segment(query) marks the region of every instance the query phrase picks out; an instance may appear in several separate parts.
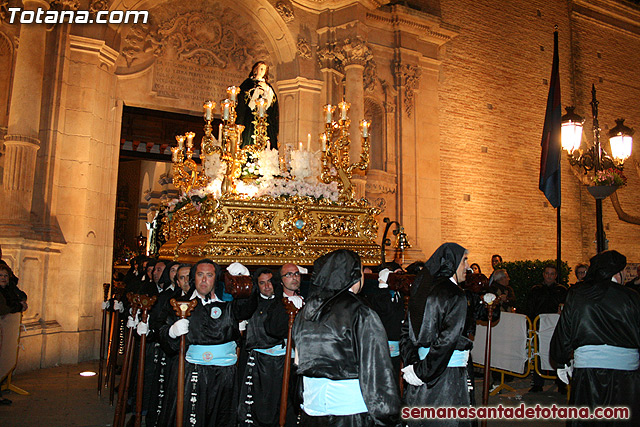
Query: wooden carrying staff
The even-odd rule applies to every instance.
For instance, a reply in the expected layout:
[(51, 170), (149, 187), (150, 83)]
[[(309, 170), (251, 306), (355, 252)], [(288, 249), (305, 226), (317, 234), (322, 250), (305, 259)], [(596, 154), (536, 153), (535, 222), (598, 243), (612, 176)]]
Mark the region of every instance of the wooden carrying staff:
[[(180, 346), (178, 364), (178, 375), (176, 413), (176, 427), (183, 427), (184, 390), (185, 382), (185, 364), (186, 342), (185, 334), (180, 337)], [(179, 319), (184, 319), (189, 316), (197, 304), (198, 299), (196, 298), (187, 302), (183, 301), (178, 302), (173, 297), (170, 302)]]
[[(107, 308), (103, 308), (100, 341), (99, 363), (98, 384), (98, 395), (101, 396), (102, 384), (104, 362), (105, 342), (106, 336)], [(110, 283), (103, 283), (103, 302), (107, 302), (109, 298)]]
[[(117, 368), (117, 361), (120, 344), (120, 333), (121, 329), (120, 312), (111, 307), (111, 321), (109, 338), (109, 342), (107, 348), (107, 365), (105, 383), (110, 388), (109, 399), (110, 405), (113, 406), (115, 391), (115, 380)], [(114, 282), (113, 290), (113, 303), (122, 300), (125, 289), (123, 282)]]
[[(144, 386), (144, 366), (146, 351), (146, 340), (147, 334), (142, 334), (140, 341), (140, 347), (138, 367), (138, 373), (136, 395), (135, 427), (140, 427), (142, 418), (141, 414), (142, 410), (143, 390)], [(141, 310), (141, 321), (146, 324), (148, 320), (148, 312), (155, 303), (157, 299), (157, 296), (150, 297), (146, 295), (138, 295), (138, 303)]]
[(283, 303), (289, 316), (288, 323), (288, 329), (287, 342), (285, 356), (285, 361), (283, 373), (282, 387), (280, 403), (279, 426), (285, 427), (287, 408), (288, 391), (290, 378), (291, 362), (292, 340), (292, 327), (298, 310), (293, 303), (287, 297), (283, 298)]
[[(125, 418), (127, 398), (131, 374), (134, 342), (134, 327), (130, 327), (128, 331), (124, 358), (118, 391), (118, 400), (116, 406), (113, 427), (123, 427)], [(135, 320), (139, 308), (138, 301), (139, 295), (130, 293), (126, 294), (131, 306), (132, 316)]]
[[(487, 305), (488, 311), (488, 319), (486, 336), (485, 349), (484, 381), (483, 386), (483, 390), (482, 405), (486, 407), (488, 404), (490, 380), (490, 369), (491, 347), (491, 341), (492, 319), (494, 307), (497, 300), (493, 294), (494, 299), (490, 302), (484, 300)], [(487, 427), (487, 421), (485, 418), (481, 423), (482, 427)], [(493, 295), (491, 294), (484, 294), (487, 295)]]

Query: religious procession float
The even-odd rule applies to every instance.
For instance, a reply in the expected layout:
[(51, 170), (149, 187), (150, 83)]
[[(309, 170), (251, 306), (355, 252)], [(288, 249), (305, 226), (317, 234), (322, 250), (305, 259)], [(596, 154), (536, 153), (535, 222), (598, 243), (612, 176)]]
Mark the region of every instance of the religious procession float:
[[(192, 263), (205, 257), (221, 264), (240, 262), (247, 265), (281, 265), (288, 262), (307, 266), (320, 256), (337, 249), (345, 248), (358, 252), (364, 264), (373, 265), (380, 263), (380, 246), (375, 242), (378, 226), (375, 217), (379, 212), (364, 199), (356, 200), (352, 177), (354, 170), (366, 170), (369, 163), (369, 121), (360, 121), (361, 151), (357, 163), (350, 160), (349, 113), (350, 104), (344, 101), (335, 106), (326, 104), (323, 109), (325, 127), (319, 138), (321, 150), (313, 152), (308, 140), (306, 150), (301, 143), (293, 150), (273, 149), (268, 133), (267, 101), (263, 98), (256, 98), (249, 127), (236, 122), (239, 88), (233, 86), (227, 89), (228, 98), (221, 102), (222, 123), (215, 138), (212, 123), (216, 103), (209, 101), (204, 103), (204, 136), (201, 143), (200, 166), (194, 159), (194, 133), (190, 132), (177, 137), (177, 146), (172, 149), (173, 184), (181, 193), (181, 197), (168, 203), (163, 220), (164, 243), (159, 250), (160, 258)], [(250, 141), (243, 137), (246, 127), (251, 128)]]

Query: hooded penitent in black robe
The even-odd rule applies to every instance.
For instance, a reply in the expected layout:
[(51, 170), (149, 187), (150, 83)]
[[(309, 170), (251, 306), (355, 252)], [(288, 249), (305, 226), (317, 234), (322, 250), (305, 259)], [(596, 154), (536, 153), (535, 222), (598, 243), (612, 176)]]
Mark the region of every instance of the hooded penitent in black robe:
[[(185, 360), (184, 412), (183, 425), (198, 427), (234, 426), (236, 421), (236, 407), (234, 403), (236, 372), (236, 365), (224, 366), (193, 364)], [(199, 298), (194, 287), (192, 293), (180, 299), (187, 300), (198, 298), (198, 303), (189, 317), (189, 330), (186, 335), (186, 347), (193, 345), (215, 345), (236, 342), (240, 339), (239, 322), (251, 317), (256, 308), (257, 302), (255, 297), (227, 302), (222, 301), (222, 286), (216, 281), (215, 291), (205, 296), (205, 301)], [(175, 421), (177, 394), (177, 369), (173, 369), (168, 383), (166, 399), (157, 425), (164, 426), (174, 426)], [(178, 320), (175, 313), (171, 313), (160, 331), (160, 338), (174, 353), (179, 351), (180, 337), (174, 339), (169, 336), (169, 328)], [(190, 281), (195, 284), (195, 276), (198, 265), (204, 262), (212, 264), (216, 267), (216, 279), (219, 275), (220, 269), (218, 265), (209, 260), (201, 260), (193, 266), (190, 275)]]
[[(640, 348), (640, 295), (629, 289), (610, 280), (614, 275), (624, 269), (627, 258), (615, 251), (606, 251), (593, 257), (590, 261), (590, 266), (584, 281), (571, 287), (550, 344), (550, 357), (560, 368), (569, 363), (575, 350), (585, 345), (605, 345), (633, 349), (637, 353)], [(576, 426), (586, 425), (637, 426), (640, 422), (640, 371), (581, 367), (575, 367), (571, 381), (570, 406), (594, 408), (600, 406), (628, 406), (631, 411), (631, 419), (623, 421), (609, 421), (599, 420), (596, 424), (580, 420), (570, 420), (567, 425)]]
[[(302, 425), (309, 426), (354, 426), (395, 425), (400, 411), (397, 382), (392, 369), (386, 334), (378, 315), (348, 288), (362, 280), (361, 263), (358, 254), (347, 250), (338, 250), (319, 258), (315, 263), (309, 295), (305, 305), (297, 315), (292, 331), (299, 376), (304, 377), (303, 385), (308, 379), (351, 380), (357, 379), (367, 411), (350, 415), (308, 416), (303, 403)], [(304, 395), (312, 391), (307, 389)], [(326, 408), (330, 414), (332, 408)]]
[[(427, 262), (412, 287), (409, 308), (408, 322), (403, 325), (403, 332), (400, 344), (401, 356), (405, 366), (413, 365), (415, 373), (425, 384), (419, 386), (407, 385), (405, 396), (407, 406), (431, 407), (452, 406), (463, 407), (472, 405), (468, 385), (469, 381), (467, 369), (463, 367), (447, 367), (454, 350), (471, 350), (473, 342), (465, 335), (468, 313), (465, 293), (452, 279), (467, 250), (454, 243), (445, 243), (439, 247)], [(433, 425), (474, 425), (471, 421), (454, 419), (446, 420), (425, 419), (414, 421), (410, 424), (426, 426)], [(424, 360), (419, 359), (418, 351), (420, 347), (431, 348)], [(458, 278), (459, 282), (465, 278)]]
[(279, 421), (279, 408), (285, 355), (262, 354), (258, 349), (276, 349), (281, 354), (286, 348), (284, 340), (267, 335), (264, 325), (268, 310), (274, 304), (279, 304), (282, 297), (282, 291), (276, 281), (272, 271), (266, 268), (259, 268), (253, 275), (253, 293), (260, 293), (257, 281), (259, 276), (266, 273), (272, 274), (272, 283), (274, 290), (274, 294), (269, 300), (259, 295), (257, 308), (254, 314), (248, 321), (246, 332), (245, 348), (248, 352), (247, 361), (241, 383), (238, 413), (238, 422), (240, 426), (277, 426)]

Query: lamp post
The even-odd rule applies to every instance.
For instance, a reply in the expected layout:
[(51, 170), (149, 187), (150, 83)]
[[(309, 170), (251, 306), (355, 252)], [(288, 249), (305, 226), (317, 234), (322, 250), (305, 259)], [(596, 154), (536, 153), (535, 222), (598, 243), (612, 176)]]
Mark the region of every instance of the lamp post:
[[(584, 152), (579, 149), (581, 142), (584, 119), (574, 112), (574, 107), (566, 107), (567, 113), (562, 118), (562, 146), (567, 152), (570, 165), (584, 169), (584, 173), (588, 174), (592, 171), (596, 178), (599, 172), (606, 168), (615, 168), (622, 169), (623, 163), (631, 155), (633, 129), (624, 125), (624, 119), (616, 119), (616, 126), (608, 132), (612, 156), (607, 155), (602, 148), (600, 140), (600, 131), (598, 116), (598, 101), (596, 97), (595, 85), (592, 85), (592, 98), (591, 102), (593, 126), (592, 128), (594, 141), (593, 146)], [(606, 250), (602, 213), (602, 200), (615, 192), (617, 187), (611, 186), (607, 188), (589, 187), (589, 192), (594, 196), (596, 204), (596, 231), (597, 253)]]
[(398, 221), (391, 221), (389, 217), (385, 217), (383, 221), (386, 225), (383, 235), (381, 246), (381, 254), (382, 264), (386, 264), (386, 247), (391, 245), (390, 239), (387, 238), (388, 231), (393, 224), (396, 224), (396, 229), (391, 232), (396, 236), (396, 241), (394, 245), (396, 250), (400, 250), (401, 254), (401, 267), (404, 262), (404, 251), (411, 247), (406, 234), (404, 231), (404, 227), (402, 227)]

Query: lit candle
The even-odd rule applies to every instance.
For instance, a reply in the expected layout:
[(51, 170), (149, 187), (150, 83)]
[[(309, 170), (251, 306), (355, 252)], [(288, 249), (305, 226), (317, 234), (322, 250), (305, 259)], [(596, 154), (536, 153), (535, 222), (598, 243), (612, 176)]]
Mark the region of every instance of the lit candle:
[(193, 147), (193, 138), (195, 137), (195, 133), (193, 132), (187, 132), (185, 135), (187, 139), (187, 143), (186, 143), (188, 151), (190, 151)]
[(324, 106), (325, 117), (325, 121), (327, 124), (331, 124), (332, 120), (332, 114), (335, 108), (335, 107), (330, 104), (328, 104)]
[(225, 99), (222, 103), (222, 119), (225, 120), (229, 120), (230, 116), (230, 109), (232, 101), (228, 99)]
[(215, 108), (215, 104), (211, 101), (207, 101), (203, 104), (204, 114), (204, 120), (209, 121), (211, 121), (213, 117), (213, 108)]
[(257, 107), (258, 117), (262, 118), (265, 114), (266, 101), (264, 98), (260, 98), (256, 101)]
[(231, 86), (227, 88), (227, 91), (230, 101), (235, 102), (237, 102), (237, 96), (240, 91), (241, 90), (237, 87), (235, 86)]
[(310, 151), (311, 138), (311, 134), (309, 133), (308, 132), (307, 145), (307, 151)]
[(337, 106), (339, 106), (341, 114), (341, 120), (347, 120), (347, 113), (350, 106), (350, 104), (344, 101), (343, 101)]
[(366, 120), (363, 119), (361, 122), (361, 126), (362, 136), (366, 138), (367, 137), (369, 137), (369, 127), (371, 123)]
[(321, 136), (322, 144), (322, 150), (325, 151), (327, 150), (327, 136), (324, 132)]
[(218, 141), (218, 142), (222, 142), (223, 126), (222, 122), (219, 126)]
[(178, 147), (181, 152), (183, 149), (185, 137), (184, 135), (178, 135), (177, 134), (176, 139), (178, 143)]
[(303, 145), (301, 141), (299, 143), (299, 151), (302, 151), (303, 147)]

